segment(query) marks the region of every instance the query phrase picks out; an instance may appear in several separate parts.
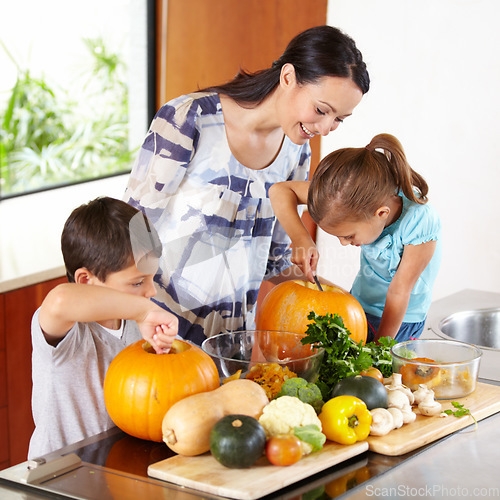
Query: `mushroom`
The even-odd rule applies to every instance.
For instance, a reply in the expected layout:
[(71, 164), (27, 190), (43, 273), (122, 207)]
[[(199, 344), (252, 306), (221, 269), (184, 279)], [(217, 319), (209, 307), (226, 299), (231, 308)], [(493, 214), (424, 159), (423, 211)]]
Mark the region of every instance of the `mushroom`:
[(402, 410), (406, 407), (411, 407), (408, 396), (403, 392), (399, 390), (392, 390), (388, 392), (388, 407), (394, 407)]
[(409, 388), (402, 383), (402, 375), (399, 373), (393, 373), (392, 378), (390, 384), (386, 385), (386, 389), (389, 391), (393, 391), (398, 390), (406, 394), (408, 398), (410, 405), (414, 403), (414, 397), (413, 393), (410, 388)]
[(442, 406), (439, 402), (434, 399), (434, 394), (431, 390), (424, 399), (418, 404), (418, 408), (421, 414), (427, 416), (436, 416), (440, 414), (442, 410)]
[(401, 410), (402, 412), (403, 420), (403, 424), (408, 424), (414, 422), (416, 418), (416, 414), (412, 410), (411, 406), (407, 406)]
[(407, 424), (413, 422), (416, 418), (416, 414), (412, 410), (408, 397), (406, 393), (400, 390), (392, 390), (388, 392), (388, 408), (395, 408), (400, 410), (402, 414), (403, 420), (403, 424)]
[(434, 391), (430, 389), (424, 384), (419, 384), (418, 389), (413, 393), (414, 397), (414, 403), (418, 405), (419, 404), (423, 401), (430, 395), (431, 395), (434, 400), (435, 395)]
[(388, 410), (384, 408), (376, 408), (369, 411), (372, 416), (372, 422), (370, 428), (370, 435), (377, 436), (383, 436), (389, 433), (394, 427), (394, 422), (392, 414)]
[(394, 429), (397, 429), (403, 426), (403, 414), (401, 410), (397, 408), (393, 407), (389, 407), (387, 411), (392, 415), (394, 423)]

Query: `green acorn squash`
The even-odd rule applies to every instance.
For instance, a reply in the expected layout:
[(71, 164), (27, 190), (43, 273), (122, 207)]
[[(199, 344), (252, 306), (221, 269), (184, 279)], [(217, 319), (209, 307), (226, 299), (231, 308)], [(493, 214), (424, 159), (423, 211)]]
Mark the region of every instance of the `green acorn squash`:
[(361, 375), (347, 377), (338, 381), (333, 388), (330, 397), (331, 398), (342, 395), (349, 395), (357, 397), (363, 401), (364, 401), (369, 411), (375, 408), (387, 408), (388, 404), (387, 397), (387, 390), (382, 383), (373, 377)]
[(214, 426), (210, 433), (210, 451), (217, 461), (223, 465), (230, 468), (244, 468), (249, 467), (255, 463), (264, 453), (266, 442), (266, 435), (263, 426), (254, 418), (249, 416), (248, 415), (228, 415), (219, 420)]

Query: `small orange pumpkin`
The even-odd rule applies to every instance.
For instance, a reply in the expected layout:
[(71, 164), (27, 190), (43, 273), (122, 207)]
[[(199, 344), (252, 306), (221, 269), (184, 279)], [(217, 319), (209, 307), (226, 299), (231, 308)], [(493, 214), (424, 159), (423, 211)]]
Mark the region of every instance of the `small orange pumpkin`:
[(162, 421), (169, 408), (178, 401), (190, 395), (216, 389), (220, 385), (218, 371), (214, 362), (201, 348), (182, 340), (175, 340), (168, 354), (156, 354), (148, 343), (140, 340), (123, 349), (110, 364), (104, 381), (104, 399), (109, 416), (118, 427), (128, 434), (146, 440), (162, 442)]
[(323, 291), (319, 291), (317, 287), (311, 283), (299, 280), (291, 280), (279, 284), (270, 290), (262, 302), (257, 321), (257, 330), (272, 330), (285, 331), (304, 334), (310, 321), (306, 318), (311, 310), (320, 315), (325, 315), (326, 313), (337, 314), (342, 317), (344, 324), (349, 331), (352, 339), (357, 342), (361, 341), (366, 342), (367, 332), (367, 322), (365, 313), (358, 301), (348, 291), (336, 286), (322, 285)]
[[(410, 360), (400, 368), (400, 372), (402, 375), (402, 380), (403, 384), (408, 386), (412, 390), (417, 390), (420, 384), (425, 384), (430, 389), (440, 383), (441, 379), (441, 371), (434, 360), (424, 357), (418, 357)], [(420, 362), (423, 364), (416, 364)]]

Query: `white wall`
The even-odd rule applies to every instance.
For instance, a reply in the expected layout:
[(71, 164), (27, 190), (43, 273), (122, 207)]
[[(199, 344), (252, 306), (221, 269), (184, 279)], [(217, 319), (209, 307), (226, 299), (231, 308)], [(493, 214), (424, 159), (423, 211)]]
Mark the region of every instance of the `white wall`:
[[(500, 182), (500, 140), (498, 122), (500, 114), (500, 31), (498, 27), (500, 3), (496, 0), (328, 0), (328, 24), (338, 27), (354, 38), (368, 66), (372, 83), (369, 92), (350, 118), (322, 142), (322, 155), (340, 147), (365, 146), (376, 133), (387, 132), (400, 138), (412, 167), (426, 178), (429, 185), (429, 197), (440, 213), (443, 225), (443, 261), (434, 292), (434, 300), (467, 288), (500, 292), (500, 203), (498, 193)], [(358, 268), (358, 254), (356, 249), (340, 246), (335, 238), (321, 232), (317, 239), (322, 258), (318, 273), (348, 289)]]
[(0, 204), (0, 283), (58, 268), (64, 266), (60, 245), (61, 233), (66, 220), (73, 209), (99, 196), (107, 196), (122, 199), (128, 179), (128, 174), (118, 176), (25, 196), (4, 200)]

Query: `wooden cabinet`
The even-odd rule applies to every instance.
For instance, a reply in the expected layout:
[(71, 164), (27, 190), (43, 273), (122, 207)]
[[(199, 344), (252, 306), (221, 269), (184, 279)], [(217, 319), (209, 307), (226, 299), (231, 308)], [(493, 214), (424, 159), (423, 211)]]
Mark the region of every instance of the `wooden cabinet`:
[[(171, 99), (207, 86), (220, 84), (233, 78), (240, 68), (251, 72), (270, 67), (273, 61), (281, 55), (289, 41), (297, 34), (311, 27), (327, 24), (327, 0), (219, 0), (212, 2), (205, 0), (156, 0), (156, 98), (157, 108)], [(311, 159), (311, 175), (321, 158), (321, 138), (319, 134), (310, 141), (312, 154)], [(316, 225), (306, 211), (302, 219), (315, 241), (316, 235)], [(273, 286), (270, 282), (263, 282), (257, 301), (259, 305)]]
[[(300, 32), (311, 27), (327, 24), (327, 0), (274, 0), (270, 1), (254, 0), (219, 0), (212, 2), (205, 0), (156, 0), (156, 99), (158, 108), (172, 98), (212, 85), (220, 84), (233, 78), (240, 69), (255, 71), (269, 67), (281, 55), (289, 41)], [(316, 136), (311, 142), (313, 167), (320, 160), (320, 136)]]
[(7, 380), (6, 361), (5, 338), (4, 330), (5, 328), (5, 324), (4, 304), (5, 300), (3, 295), (0, 295), (0, 469), (6, 468), (9, 464), (8, 439), (7, 403)]
[(0, 295), (0, 469), (13, 465), (26, 460), (30, 438), (34, 428), (31, 410), (31, 393), (32, 389), (31, 370), (31, 319), (33, 314), (40, 305), (48, 292), (59, 283), (65, 282), (66, 278), (62, 277), (42, 283), (11, 291)]

